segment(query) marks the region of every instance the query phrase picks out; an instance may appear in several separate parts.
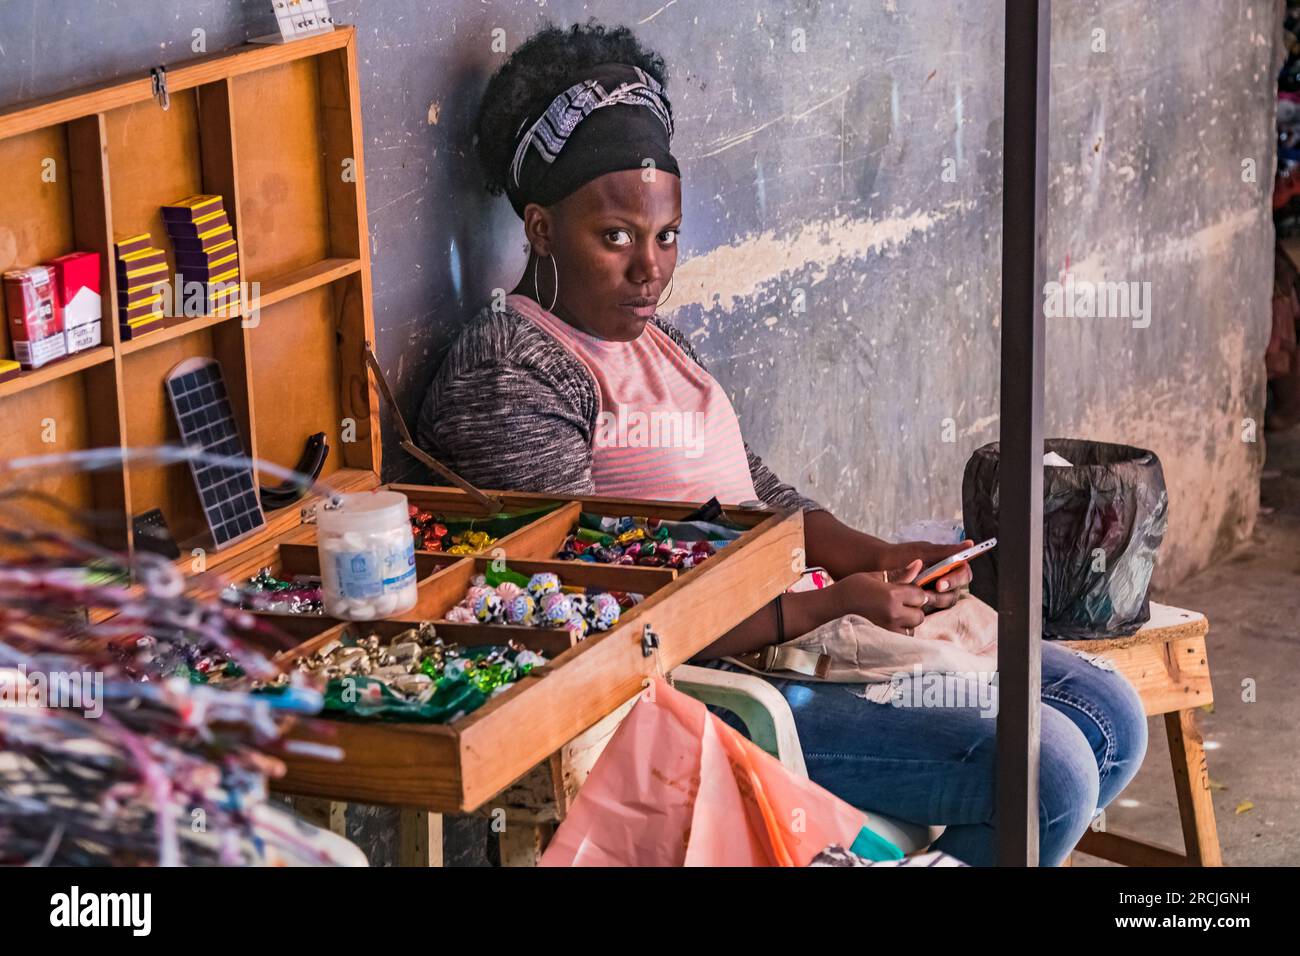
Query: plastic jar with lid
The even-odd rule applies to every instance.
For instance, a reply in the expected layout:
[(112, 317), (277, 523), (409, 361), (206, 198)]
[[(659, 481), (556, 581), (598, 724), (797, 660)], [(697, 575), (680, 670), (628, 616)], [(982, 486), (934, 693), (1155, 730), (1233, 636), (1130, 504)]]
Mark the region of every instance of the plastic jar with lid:
[(337, 496), (331, 504), (317, 509), (318, 548), (325, 610), (327, 615), (346, 620), (376, 620), (414, 607), (418, 597), (414, 546), (406, 497), (398, 492), (378, 491)]

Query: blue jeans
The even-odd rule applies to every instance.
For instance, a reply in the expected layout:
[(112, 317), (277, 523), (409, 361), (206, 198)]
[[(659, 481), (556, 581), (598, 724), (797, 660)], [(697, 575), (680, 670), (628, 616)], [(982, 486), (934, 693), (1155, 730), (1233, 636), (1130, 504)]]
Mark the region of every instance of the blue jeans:
[[(933, 845), (974, 866), (995, 864), (995, 800), (996, 707), (980, 706), (973, 677), (961, 697), (944, 699), (926, 698), (910, 676), (896, 686), (895, 702), (879, 704), (858, 696), (864, 686), (771, 679), (791, 705), (811, 779), (855, 807), (923, 825), (944, 824), (947, 830)], [(1065, 648), (1043, 641), (1042, 652), (1039, 824), (1041, 866), (1059, 866), (1087, 829), (1097, 808), (1108, 806), (1136, 774), (1147, 748), (1147, 723), (1143, 705), (1131, 684), (1120, 673), (1097, 666)], [(739, 731), (745, 729), (734, 713), (713, 709), (717, 715)], [(714, 661), (709, 665), (739, 671), (727, 662)], [(895, 706), (898, 700), (915, 700), (918, 706)], [(921, 677), (933, 690), (935, 674)]]

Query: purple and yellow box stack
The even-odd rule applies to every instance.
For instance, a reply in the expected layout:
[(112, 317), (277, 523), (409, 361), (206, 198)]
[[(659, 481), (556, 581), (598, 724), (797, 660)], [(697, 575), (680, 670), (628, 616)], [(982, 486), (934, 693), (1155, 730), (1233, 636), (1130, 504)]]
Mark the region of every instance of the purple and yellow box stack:
[(178, 286), (188, 310), (193, 294), (193, 282), (202, 284), (203, 315), (207, 315), (221, 308), (238, 306), (240, 302), (240, 273), (238, 251), (231, 224), (221, 196), (200, 194), (161, 207), (162, 218), (173, 246)]
[(115, 240), (114, 244), (117, 285), (117, 302), (120, 336), (124, 342), (142, 334), (162, 328), (164, 322), (163, 295), (156, 286), (168, 283), (169, 273), (165, 251), (152, 245), (152, 235), (147, 232)]

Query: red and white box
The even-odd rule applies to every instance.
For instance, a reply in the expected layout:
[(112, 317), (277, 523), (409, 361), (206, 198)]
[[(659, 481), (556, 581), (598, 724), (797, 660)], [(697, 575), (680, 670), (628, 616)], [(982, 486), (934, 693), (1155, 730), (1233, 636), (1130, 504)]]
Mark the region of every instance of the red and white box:
[(14, 356), (24, 369), (36, 369), (67, 354), (62, 311), (54, 279), (54, 269), (46, 266), (35, 266), (29, 268), (12, 270), (2, 274)]
[(71, 354), (100, 345), (102, 338), (102, 307), (100, 261), (98, 252), (73, 252), (53, 259), (47, 264), (54, 269), (56, 290), (62, 310), (67, 353)]

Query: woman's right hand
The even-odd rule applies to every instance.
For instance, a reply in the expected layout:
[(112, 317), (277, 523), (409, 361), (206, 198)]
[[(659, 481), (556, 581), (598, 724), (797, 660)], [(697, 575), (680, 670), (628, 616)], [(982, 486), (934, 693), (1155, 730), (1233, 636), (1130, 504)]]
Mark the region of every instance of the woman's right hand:
[(925, 618), (923, 609), (929, 602), (930, 596), (925, 590), (910, 583), (922, 569), (922, 561), (915, 560), (905, 568), (890, 572), (860, 572), (852, 574), (831, 585), (837, 596), (837, 607), (839, 614), (857, 614), (888, 630), (909, 635)]

